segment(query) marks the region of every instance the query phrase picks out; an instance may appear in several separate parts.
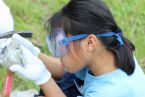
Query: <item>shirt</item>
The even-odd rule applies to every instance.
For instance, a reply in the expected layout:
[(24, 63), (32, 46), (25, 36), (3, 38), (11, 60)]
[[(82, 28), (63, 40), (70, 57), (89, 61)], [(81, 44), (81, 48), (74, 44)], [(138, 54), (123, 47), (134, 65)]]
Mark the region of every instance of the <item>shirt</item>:
[(100, 76), (93, 76), (88, 68), (85, 68), (75, 74), (78, 77), (83, 80), (84, 80), (84, 85), (82, 86), (78, 86), (76, 82), (76, 85), (83, 96), (76, 96), (79, 97), (145, 97), (145, 76), (143, 72), (135, 59), (136, 68), (135, 69), (134, 73), (131, 75), (130, 76), (125, 73), (125, 72), (120, 69), (118, 69), (110, 73), (105, 74)]

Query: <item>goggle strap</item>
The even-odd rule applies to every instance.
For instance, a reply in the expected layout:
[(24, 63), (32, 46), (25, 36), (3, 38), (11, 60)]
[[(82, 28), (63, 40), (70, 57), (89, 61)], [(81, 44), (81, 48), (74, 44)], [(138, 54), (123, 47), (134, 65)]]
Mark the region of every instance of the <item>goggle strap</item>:
[(80, 34), (80, 35), (68, 37), (69, 38), (64, 38), (62, 41), (62, 42), (64, 45), (69, 44), (69, 42), (77, 40), (84, 38), (88, 36), (88, 34)]
[(96, 34), (97, 37), (103, 37), (114, 36), (112, 35), (116, 36), (116, 38), (120, 43), (120, 45), (123, 45), (123, 41), (120, 35), (122, 34), (120, 33), (108, 32), (106, 33)]
[[(84, 38), (88, 36), (88, 34), (81, 34), (79, 35), (73, 36), (66, 38), (65, 38), (61, 41), (63, 45), (69, 44), (69, 42), (77, 40)], [(114, 36), (112, 35), (116, 36), (116, 38), (120, 43), (120, 45), (123, 45), (123, 41), (120, 35), (122, 34), (120, 33), (108, 32), (106, 33), (96, 34), (97, 37), (103, 37)]]

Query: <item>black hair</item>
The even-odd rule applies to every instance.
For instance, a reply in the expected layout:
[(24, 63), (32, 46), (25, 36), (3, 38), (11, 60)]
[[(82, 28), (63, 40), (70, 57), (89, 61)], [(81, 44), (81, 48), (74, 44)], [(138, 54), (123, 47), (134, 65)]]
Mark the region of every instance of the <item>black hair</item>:
[(123, 33), (116, 23), (115, 19), (113, 18), (112, 14), (107, 6), (101, 1), (103, 0), (70, 0), (70, 2), (66, 5), (58, 12), (53, 15), (50, 19), (50, 20), (46, 22), (47, 25), (50, 21), (50, 27), (51, 29), (59, 27), (63, 28), (66, 34), (70, 33), (70, 34), (74, 35), (83, 34), (96, 34), (100, 33), (109, 32), (121, 33), (121, 37), (124, 43), (122, 46), (120, 46), (118, 41), (115, 36), (104, 37), (100, 37), (101, 42), (105, 45), (105, 47), (113, 53), (116, 59), (116, 66), (121, 69), (129, 75), (130, 75), (134, 72), (135, 66), (135, 64), (133, 56), (133, 51), (135, 50), (135, 46), (129, 40), (123, 36)]

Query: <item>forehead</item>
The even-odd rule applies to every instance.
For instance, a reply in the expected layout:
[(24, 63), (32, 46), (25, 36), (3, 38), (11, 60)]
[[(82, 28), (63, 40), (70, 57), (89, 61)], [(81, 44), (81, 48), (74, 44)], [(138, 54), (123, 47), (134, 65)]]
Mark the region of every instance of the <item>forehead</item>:
[(64, 30), (62, 29), (64, 28), (53, 28), (53, 30), (52, 28), (48, 34), (51, 38), (62, 37), (62, 36), (65, 37), (63, 36), (67, 37), (74, 36), (70, 33), (68, 33), (66, 34)]

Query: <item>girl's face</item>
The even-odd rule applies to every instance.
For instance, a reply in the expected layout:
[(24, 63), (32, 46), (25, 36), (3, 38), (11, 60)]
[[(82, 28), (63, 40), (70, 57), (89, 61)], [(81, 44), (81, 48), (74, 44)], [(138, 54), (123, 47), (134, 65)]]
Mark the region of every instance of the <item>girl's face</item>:
[[(77, 48), (76, 50), (74, 43), (73, 45), (73, 42), (70, 42), (70, 48), (69, 49), (70, 53), (61, 58), (62, 65), (63, 65), (66, 70), (72, 73), (76, 72), (83, 68), (86, 64), (85, 59), (84, 61), (83, 56), (79, 55), (83, 52), (82, 50), (80, 54), (80, 52)], [(76, 51), (77, 50), (79, 51)]]
[(80, 70), (87, 65), (89, 65), (91, 62), (93, 56), (96, 49), (97, 41), (96, 43), (97, 39), (95, 35), (90, 35), (86, 38), (81, 40), (79, 44), (80, 45), (75, 45), (73, 44), (77, 41), (70, 42), (69, 45), (69, 54), (68, 54), (61, 58), (62, 65), (63, 65), (66, 70), (72, 73), (76, 72)]
[(100, 41), (96, 36), (97, 35), (92, 34), (88, 35), (89, 34), (81, 34), (73, 36), (72, 35), (68, 35), (66, 36), (63, 30), (64, 29), (58, 28), (52, 30), (53, 34), (49, 36), (49, 34), (47, 37), (48, 41), (48, 45), (52, 54), (56, 57), (61, 57), (61, 61), (65, 69), (73, 73), (78, 71), (87, 65), (94, 64), (94, 59), (97, 54), (98, 56), (100, 51), (101, 53), (102, 47)]

